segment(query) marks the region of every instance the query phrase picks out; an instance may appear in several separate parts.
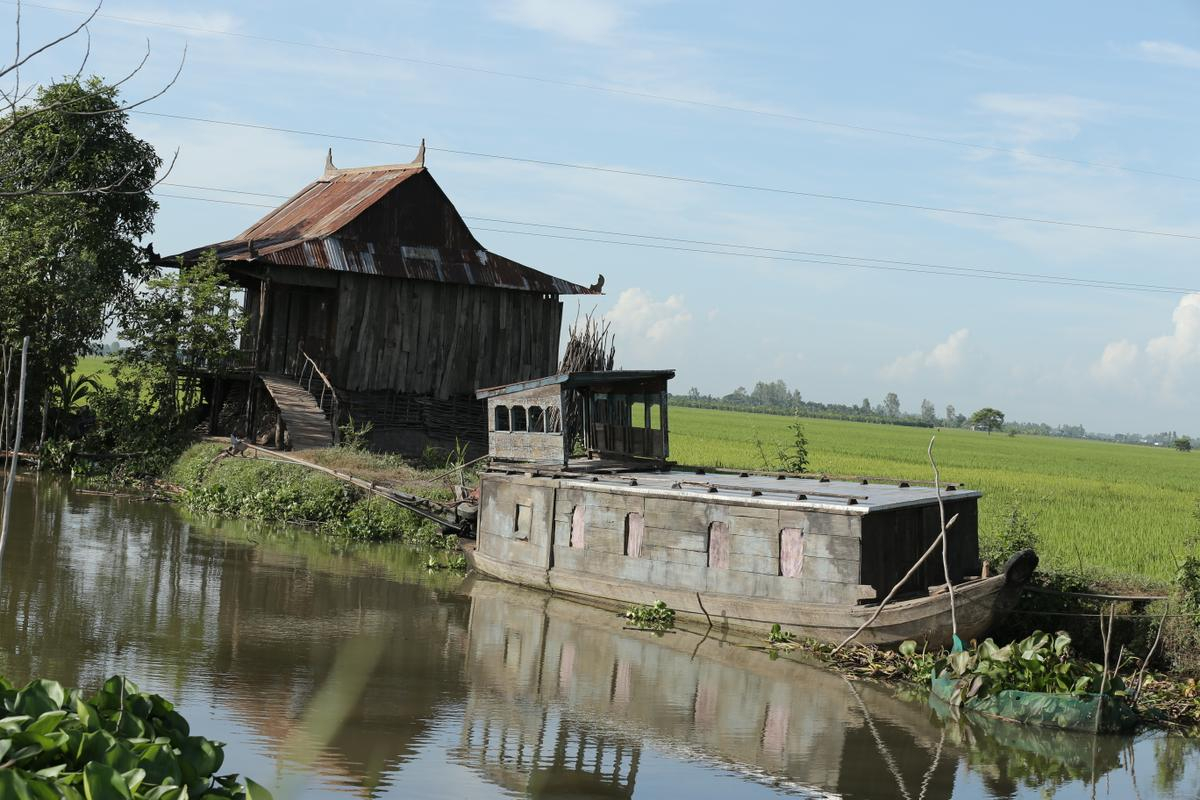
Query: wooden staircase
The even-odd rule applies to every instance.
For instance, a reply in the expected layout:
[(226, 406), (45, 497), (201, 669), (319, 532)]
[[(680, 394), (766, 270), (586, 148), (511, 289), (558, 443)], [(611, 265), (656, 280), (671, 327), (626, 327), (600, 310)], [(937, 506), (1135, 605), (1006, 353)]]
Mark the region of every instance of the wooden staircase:
[(313, 394), (291, 377), (270, 373), (259, 373), (259, 377), (278, 408), (293, 450), (300, 450), (329, 447), (334, 444), (331, 422)]

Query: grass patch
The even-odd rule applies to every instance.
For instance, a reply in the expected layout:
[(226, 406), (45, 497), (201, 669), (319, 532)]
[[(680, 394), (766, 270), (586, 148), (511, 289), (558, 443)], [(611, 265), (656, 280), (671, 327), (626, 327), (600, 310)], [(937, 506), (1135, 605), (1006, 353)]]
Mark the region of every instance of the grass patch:
[[(1141, 581), (1167, 582), (1175, 575), (1194, 529), (1193, 511), (1200, 489), (1200, 455), (1162, 448), (1024, 435), (1014, 437), (955, 429), (939, 430), (936, 450), (943, 477), (985, 492), (980, 505), (980, 536), (985, 547), (1005, 532), (1014, 504), (1036, 519), (1042, 545), (1040, 554), (1045, 568), (1138, 577)], [(840, 474), (928, 480), (931, 476), (925, 453), (932, 429), (819, 419), (804, 419), (812, 470)], [(788, 442), (791, 417), (689, 408), (671, 408), (671, 457), (680, 463), (751, 469), (763, 467), (754, 440)]]
[[(240, 518), (312, 526), (325, 533), (350, 539), (378, 541), (397, 540), (420, 546), (444, 549), (457, 547), (456, 537), (444, 535), (439, 525), (380, 497), (370, 497), (355, 487), (333, 478), (297, 465), (282, 463), (268, 459), (228, 458), (212, 461), (224, 449), (222, 444), (209, 442), (194, 445), (185, 452), (169, 471), (166, 479), (182, 488), (181, 500), (189, 509), (200, 512)], [(349, 470), (344, 462), (338, 468)]]
[(92, 355), (80, 357), (75, 364), (74, 374), (80, 376), (91, 376), (100, 386), (111, 387), (115, 385), (115, 380), (111, 373), (112, 361), (110, 356), (104, 356)]

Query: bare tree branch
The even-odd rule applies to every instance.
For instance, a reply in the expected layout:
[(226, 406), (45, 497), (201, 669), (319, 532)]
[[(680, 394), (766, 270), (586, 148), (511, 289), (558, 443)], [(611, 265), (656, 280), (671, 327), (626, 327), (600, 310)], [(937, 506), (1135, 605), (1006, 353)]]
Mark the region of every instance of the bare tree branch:
[[(21, 126), (46, 115), (57, 114), (72, 117), (88, 117), (124, 114), (161, 97), (176, 84), (185, 65), (188, 51), (185, 44), (178, 66), (169, 80), (156, 91), (140, 99), (106, 108), (92, 109), (93, 101), (111, 96), (145, 69), (152, 52), (151, 43), (147, 38), (145, 52), (136, 66), (120, 79), (95, 87), (82, 87), (86, 90), (68, 98), (46, 102), (29, 102), (38, 87), (36, 82), (22, 91), (20, 69), (37, 56), (83, 32), (86, 37), (85, 48), (77, 70), (66, 82), (79, 86), (90, 60), (92, 41), (89, 25), (97, 16), (104, 4), (101, 0), (78, 26), (29, 52), (23, 52), (22, 29), (22, 3), (17, 0), (15, 50), (11, 63), (0, 67), (0, 79), (13, 75), (12, 90), (0, 88), (0, 137), (11, 135)], [(54, 184), (67, 164), (79, 155), (83, 146), (81, 142), (69, 156), (56, 145), (54, 152), (39, 164), (25, 163), (16, 155), (0, 151), (0, 198), (8, 199), (33, 195), (56, 196), (84, 196), (108, 194), (139, 194), (154, 188), (170, 175), (178, 158), (177, 149), (165, 171), (149, 185), (130, 188), (129, 183), (134, 176), (133, 167), (115, 179), (95, 185), (69, 188), (54, 188)]]
[(102, 5), (102, 0), (96, 6), (86, 18), (75, 28), (69, 32), (39, 47), (22, 57), (20, 53), (21, 39), (20, 35), (21, 15), (21, 2), (17, 1), (17, 51), (13, 62), (7, 66), (0, 68), (0, 78), (4, 77), (11, 72), (15, 71), (35, 57), (57, 45), (74, 37), (94, 19), (101, 9)]

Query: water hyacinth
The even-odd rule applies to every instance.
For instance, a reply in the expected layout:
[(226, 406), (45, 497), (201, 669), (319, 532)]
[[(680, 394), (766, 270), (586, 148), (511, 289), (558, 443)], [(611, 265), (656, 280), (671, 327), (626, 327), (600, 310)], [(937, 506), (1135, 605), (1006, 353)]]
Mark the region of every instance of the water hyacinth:
[(0, 798), (22, 800), (183, 800), (190, 797), (235, 800), (270, 800), (270, 793), (251, 780), (239, 781), (237, 775), (216, 776), (224, 757), (222, 744), (191, 734), (187, 721), (162, 696), (141, 692), (135, 684), (115, 675), (93, 696), (85, 699), (79, 689), (68, 690), (53, 680), (34, 680), (19, 690), (0, 675), (0, 702), (5, 716), (0, 719)]

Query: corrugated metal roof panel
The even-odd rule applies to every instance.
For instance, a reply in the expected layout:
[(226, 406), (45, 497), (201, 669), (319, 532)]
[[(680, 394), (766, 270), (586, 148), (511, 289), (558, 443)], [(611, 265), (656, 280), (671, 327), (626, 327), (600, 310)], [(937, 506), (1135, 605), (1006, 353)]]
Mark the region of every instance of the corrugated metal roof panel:
[[(366, 211), (406, 181), (427, 171), (416, 164), (373, 169), (331, 170), (235, 238), (159, 260), (170, 266), (180, 258), (190, 264), (211, 248), (223, 262), (242, 262), (362, 273), (390, 277), (492, 287), (552, 294), (591, 294), (600, 292), (531, 268), (478, 247), (457, 212), (434, 183), (434, 204), (445, 202), (455, 233), (426, 232), (432, 240), (447, 241), (447, 247), (397, 243), (395, 231), (376, 216), (370, 224), (357, 221)], [(458, 246), (469, 242), (474, 247), (449, 246), (456, 237)]]

